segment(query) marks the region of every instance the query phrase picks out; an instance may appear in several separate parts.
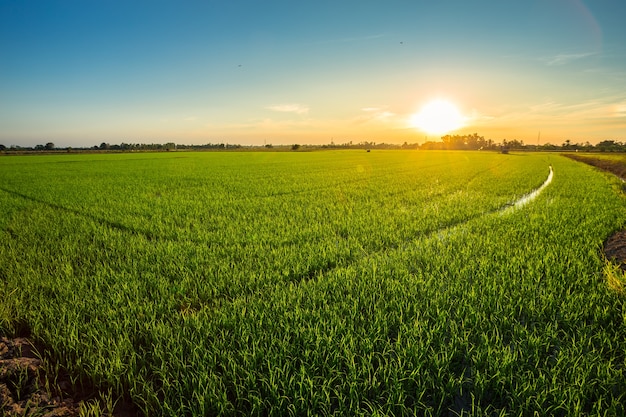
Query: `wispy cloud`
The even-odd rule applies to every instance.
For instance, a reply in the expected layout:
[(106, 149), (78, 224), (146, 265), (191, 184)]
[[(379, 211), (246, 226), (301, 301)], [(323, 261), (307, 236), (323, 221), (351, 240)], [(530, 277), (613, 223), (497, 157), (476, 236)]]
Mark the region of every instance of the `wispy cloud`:
[(591, 52), (586, 53), (566, 54), (559, 54), (541, 59), (549, 66), (555, 66), (568, 64), (568, 63), (595, 55), (597, 53)]
[(490, 121), (485, 121), (490, 124), (494, 123), (501, 125), (505, 124), (512, 125), (523, 123), (540, 124), (546, 126), (557, 126), (561, 129), (566, 127), (595, 125), (599, 123), (606, 126), (626, 123), (626, 96), (614, 95), (613, 96), (597, 97), (574, 103), (564, 103), (548, 98), (541, 102), (502, 112)]
[(583, 70), (584, 73), (591, 74), (596, 77), (602, 77), (602, 79), (615, 83), (622, 83), (626, 82), (626, 72), (623, 68), (617, 67), (594, 67)]
[(470, 116), (466, 116), (466, 123), (478, 123), (478, 124), (491, 122), (492, 120), (496, 119), (496, 117), (492, 115), (482, 113), (476, 109), (472, 109), (469, 115)]
[(307, 114), (309, 110), (308, 106), (303, 105), (299, 104), (281, 104), (277, 105), (268, 106), (267, 109), (274, 111), (281, 112), (293, 113), (298, 114)]
[(367, 123), (373, 121), (387, 121), (397, 115), (392, 112), (387, 110), (386, 106), (384, 107), (365, 107), (360, 110), (365, 113), (354, 118), (354, 123), (358, 124)]
[(613, 111), (613, 117), (626, 118), (626, 101), (623, 102), (615, 105)]
[(530, 107), (530, 113), (536, 115), (550, 117), (556, 117), (574, 120), (602, 118), (623, 117), (626, 102), (623, 98), (611, 97), (610, 98), (594, 99), (572, 104), (566, 104), (549, 101), (539, 104)]

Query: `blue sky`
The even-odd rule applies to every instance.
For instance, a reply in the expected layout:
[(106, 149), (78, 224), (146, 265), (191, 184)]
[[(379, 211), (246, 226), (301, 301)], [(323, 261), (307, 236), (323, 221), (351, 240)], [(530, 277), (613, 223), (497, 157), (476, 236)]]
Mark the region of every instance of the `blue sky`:
[(0, 0), (0, 144), (30, 146), (51, 141), (58, 146), (92, 146), (100, 143), (143, 142), (274, 144), (368, 141), (401, 143), (438, 139), (410, 124), (413, 115), (428, 102), (441, 97), (453, 103), (465, 117), (465, 125), (454, 133), (478, 133), (493, 140), (516, 139), (535, 144), (541, 131), (541, 142), (596, 142), (606, 139), (626, 141), (626, 24), (626, 2), (614, 0), (446, 1), (264, 1), (18, 1)]

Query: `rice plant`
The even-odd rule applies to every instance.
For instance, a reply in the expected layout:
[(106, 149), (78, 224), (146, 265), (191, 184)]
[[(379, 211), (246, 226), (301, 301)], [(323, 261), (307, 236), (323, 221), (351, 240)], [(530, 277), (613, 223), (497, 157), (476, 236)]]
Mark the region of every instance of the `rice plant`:
[[(130, 399), (147, 415), (550, 415), (620, 415), (626, 411), (624, 299), (606, 283), (601, 247), (603, 240), (626, 222), (623, 198), (615, 191), (617, 180), (558, 155), (467, 152), (338, 152), (302, 153), (190, 153), (33, 156), (0, 158), (0, 257), (0, 290), (6, 306), (0, 309), (0, 333), (14, 334), (21, 322), (77, 380)], [(531, 202), (514, 210), (503, 210), (547, 180), (552, 165), (554, 180)]]

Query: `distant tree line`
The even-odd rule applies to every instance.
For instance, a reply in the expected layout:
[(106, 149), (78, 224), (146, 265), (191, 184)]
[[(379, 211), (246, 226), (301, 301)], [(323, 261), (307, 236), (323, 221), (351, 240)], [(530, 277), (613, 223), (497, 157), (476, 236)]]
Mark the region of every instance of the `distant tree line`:
[(12, 146), (8, 148), (4, 145), (0, 143), (0, 151), (13, 150), (19, 150), (42, 151), (50, 151), (56, 149), (54, 144), (53, 142), (49, 142), (44, 145), (43, 144), (39, 144), (34, 147), (26, 147)]
[(108, 143), (103, 142), (99, 146), (95, 146), (91, 149), (96, 150), (105, 150), (126, 151), (143, 150), (141, 151), (150, 150), (163, 150), (168, 151), (177, 149), (177, 145), (173, 142), (169, 142), (164, 144), (157, 144), (153, 143), (149, 144), (129, 143), (114, 144), (112, 145)]
[(442, 137), (440, 141), (428, 141), (420, 145), (418, 149), (445, 150), (513, 150), (536, 151), (573, 151), (596, 152), (626, 152), (626, 143), (613, 140), (605, 140), (594, 145), (589, 142), (579, 143), (575, 143), (570, 140), (566, 140), (560, 145), (549, 143), (534, 145), (525, 144), (524, 141), (515, 139), (511, 140), (504, 139), (498, 142), (491, 139), (486, 139), (476, 133), (468, 135), (447, 135)]
[(16, 146), (16, 145), (8, 147), (0, 143), (0, 151), (19, 152), (23, 152), (64, 151), (68, 152), (77, 151), (116, 151), (120, 152), (139, 151), (171, 151), (179, 149), (183, 150), (194, 150), (213, 149), (217, 150), (224, 149), (238, 149), (243, 147), (237, 144), (228, 144), (222, 143), (214, 144), (210, 143), (201, 145), (191, 145), (177, 144), (173, 142), (163, 143), (152, 143), (148, 144), (144, 143), (132, 143), (110, 144), (105, 142), (91, 147), (56, 147), (53, 142), (49, 142), (44, 145), (39, 144), (33, 147)]
[(486, 139), (482, 136), (480, 136), (476, 133), (468, 135), (446, 135), (441, 137), (441, 141), (428, 141), (421, 145), (419, 149), (438, 150), (466, 150), (495, 149), (508, 145), (496, 144), (492, 139)]
[(341, 143), (336, 143), (332, 140), (330, 144), (318, 145), (307, 145), (307, 147), (316, 147), (324, 149), (418, 149), (420, 145), (417, 143), (410, 143), (405, 142), (401, 145), (397, 144), (391, 144), (383, 142), (363, 141), (356, 142), (352, 141)]
[(589, 142), (581, 143), (574, 143), (570, 140), (565, 140), (560, 146), (549, 143), (539, 145), (529, 145), (517, 139), (510, 140), (504, 139), (497, 142), (474, 133), (466, 135), (444, 135), (440, 141), (428, 141), (422, 144), (416, 143), (390, 144), (382, 142), (373, 142), (367, 141), (336, 143), (332, 140), (329, 144), (319, 145), (303, 145), (299, 144), (287, 145), (277, 145), (267, 144), (260, 146), (243, 146), (238, 144), (220, 143), (209, 143), (201, 145), (191, 145), (177, 144), (173, 142), (162, 143), (131, 143), (111, 144), (104, 142), (89, 148), (74, 147), (57, 148), (53, 142), (49, 142), (32, 147), (12, 146), (8, 147), (0, 143), (0, 152), (13, 152), (17, 153), (26, 152), (88, 152), (115, 151), (120, 152), (143, 151), (207, 150), (262, 150), (299, 151), (321, 149), (403, 149), (440, 150), (487, 150), (507, 152), (511, 150), (526, 151), (573, 151), (596, 152), (626, 152), (626, 143), (613, 140), (605, 140), (594, 145)]

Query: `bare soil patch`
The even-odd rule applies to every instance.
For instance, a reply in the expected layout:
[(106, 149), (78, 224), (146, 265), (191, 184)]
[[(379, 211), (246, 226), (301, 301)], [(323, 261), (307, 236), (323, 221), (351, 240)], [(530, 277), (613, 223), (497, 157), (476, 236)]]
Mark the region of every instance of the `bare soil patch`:
[[(12, 339), (0, 337), (0, 415), (5, 416), (71, 417), (78, 416), (83, 402), (98, 398), (97, 392), (87, 393), (79, 393), (74, 389), (68, 375), (47, 375), (37, 350), (27, 338), (20, 337)], [(139, 415), (128, 403), (118, 403), (112, 415), (116, 417), (128, 417)]]
[[(47, 417), (78, 416), (79, 406), (70, 398), (64, 398), (61, 392), (50, 392), (45, 389), (45, 379), (42, 368), (42, 364), (31, 343), (25, 338), (8, 339), (3, 337), (0, 341), (0, 403), (3, 415), (12, 416), (25, 416), (37, 414)], [(63, 380), (58, 383), (60, 390), (64, 386)]]
[(626, 271), (626, 230), (622, 230), (617, 232), (611, 236), (607, 239), (604, 245), (604, 253), (606, 258), (618, 264), (622, 270)]

